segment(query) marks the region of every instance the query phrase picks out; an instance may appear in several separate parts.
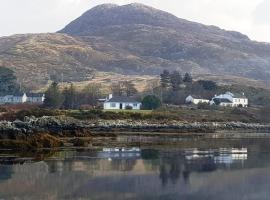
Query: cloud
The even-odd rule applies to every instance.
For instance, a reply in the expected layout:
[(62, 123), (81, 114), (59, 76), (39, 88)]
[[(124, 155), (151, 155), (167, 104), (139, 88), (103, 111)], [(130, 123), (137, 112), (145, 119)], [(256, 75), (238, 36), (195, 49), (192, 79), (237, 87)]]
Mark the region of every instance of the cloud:
[(269, 23), (270, 21), (270, 14), (269, 10), (270, 6), (270, 2), (269, 0), (265, 0), (259, 4), (256, 8), (254, 12), (254, 23), (260, 25), (270, 25)]
[[(270, 34), (270, 15), (268, 9), (270, 6), (270, 0), (165, 0), (137, 0), (136, 2), (143, 3), (174, 14), (179, 17), (209, 25), (215, 25), (225, 29), (239, 31), (250, 36), (252, 39), (270, 41), (270, 37), (265, 36)], [(41, 32), (55, 32), (63, 27), (71, 21), (79, 16), (84, 12), (94, 6), (104, 3), (114, 3), (122, 5), (134, 2), (133, 0), (1, 0), (0, 13), (0, 26), (4, 28), (0, 28), (0, 35), (8, 35), (18, 33)]]

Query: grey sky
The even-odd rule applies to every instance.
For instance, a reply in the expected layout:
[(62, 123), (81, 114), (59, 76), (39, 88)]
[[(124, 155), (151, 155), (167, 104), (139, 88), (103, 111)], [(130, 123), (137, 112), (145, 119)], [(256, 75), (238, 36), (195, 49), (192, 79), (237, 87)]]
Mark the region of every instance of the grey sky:
[(54, 32), (62, 28), (72, 20), (78, 17), (87, 10), (96, 5), (104, 3), (110, 3), (125, 4), (135, 2), (143, 3), (172, 13), (179, 17), (198, 22), (211, 25), (215, 25), (225, 29), (239, 31), (248, 35), (251, 39), (270, 42), (270, 14), (269, 10), (270, 6), (270, 0), (139, 0), (135, 1), (129, 0), (0, 0), (0, 36), (10, 35), (20, 33)]

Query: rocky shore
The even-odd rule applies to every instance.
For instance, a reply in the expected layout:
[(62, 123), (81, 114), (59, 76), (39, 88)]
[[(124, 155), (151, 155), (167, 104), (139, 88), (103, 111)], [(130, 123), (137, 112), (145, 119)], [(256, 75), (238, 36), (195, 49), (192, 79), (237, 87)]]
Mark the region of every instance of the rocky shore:
[(81, 121), (66, 117), (47, 117), (45, 116), (40, 118), (30, 117), (25, 117), (24, 121), (16, 120), (12, 122), (4, 121), (0, 121), (0, 147), (9, 146), (10, 141), (20, 142), (18, 145), (25, 142), (26, 148), (29, 146), (38, 147), (55, 147), (63, 145), (59, 138), (64, 137), (92, 137), (105, 136), (110, 137), (128, 133), (132, 135), (138, 133), (142, 134), (161, 133), (172, 133), (181, 135), (181, 133), (198, 133), (202, 134), (213, 133), (217, 133), (222, 131), (256, 133), (262, 132), (265, 133), (270, 133), (270, 124), (250, 124), (238, 122), (215, 123), (211, 122), (199, 123), (188, 123), (176, 121), (157, 121), (113, 120), (103, 120)]

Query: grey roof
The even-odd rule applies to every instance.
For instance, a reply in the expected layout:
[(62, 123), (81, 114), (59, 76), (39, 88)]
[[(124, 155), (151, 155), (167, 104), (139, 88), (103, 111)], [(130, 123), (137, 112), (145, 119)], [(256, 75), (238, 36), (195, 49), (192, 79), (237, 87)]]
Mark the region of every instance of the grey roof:
[(105, 102), (111, 102), (118, 103), (116, 102), (131, 103), (141, 103), (136, 100), (130, 97), (120, 96), (116, 96), (114, 97), (113, 97), (107, 101)]
[(243, 94), (237, 94), (239, 93), (235, 94), (234, 93), (233, 98), (248, 98)]
[(26, 93), (20, 92), (16, 92), (18, 93), (13, 93), (9, 95), (16, 96), (22, 96)]
[(27, 95), (26, 93), (27, 97), (42, 97), (45, 95), (42, 93), (27, 93)]
[(228, 94), (232, 96), (234, 98), (245, 98), (247, 97), (243, 94), (245, 93), (236, 93), (226, 92), (226, 94)]
[(212, 100), (216, 103), (215, 104), (219, 105), (221, 103), (231, 103), (233, 102), (226, 98), (215, 98)]
[(189, 95), (195, 99), (208, 99), (206, 98), (205, 98), (199, 95)]

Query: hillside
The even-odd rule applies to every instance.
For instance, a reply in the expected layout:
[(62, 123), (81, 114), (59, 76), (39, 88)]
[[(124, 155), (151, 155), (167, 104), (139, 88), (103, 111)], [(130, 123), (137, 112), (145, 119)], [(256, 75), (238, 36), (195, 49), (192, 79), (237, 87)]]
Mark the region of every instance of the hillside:
[[(168, 13), (140, 4), (136, 3), (122, 6), (118, 6), (113, 4), (106, 4), (98, 6), (88, 11), (65, 27), (61, 32), (82, 38), (85, 42), (93, 46), (94, 49), (104, 52), (113, 54), (115, 53), (134, 56), (138, 62), (127, 62), (124, 60), (119, 63), (113, 63), (113, 67), (121, 68), (123, 73), (127, 72), (142, 73), (157, 73), (164, 68), (177, 69), (184, 71), (190, 71), (195, 73), (232, 74), (251, 78), (268, 80), (270, 72), (270, 45), (265, 43), (259, 43), (251, 40), (246, 36), (240, 33), (231, 31), (226, 31), (213, 26), (207, 26), (178, 18)], [(112, 71), (114, 68), (109, 67), (104, 70)]]
[(78, 81), (87, 80), (93, 76), (94, 68), (101, 64), (110, 60), (110, 56), (106, 55), (105, 54), (94, 50), (90, 47), (82, 42), (64, 34), (29, 34), (27, 35), (16, 35), (9, 37), (0, 38), (0, 66), (6, 67), (15, 71), (19, 81), (29, 88), (35, 89), (38, 86), (45, 85), (50, 80), (67, 81)]
[(195, 74), (210, 74), (216, 77), (220, 76), (232, 77), (227, 80), (242, 77), (268, 81), (270, 73), (270, 44), (252, 41), (246, 36), (240, 33), (225, 30), (212, 26), (207, 26), (178, 18), (168, 13), (137, 3), (121, 6), (110, 4), (104, 4), (91, 9), (69, 24), (62, 30), (57, 33), (15, 35), (13, 36), (0, 38), (0, 67), (5, 67), (14, 71), (20, 83), (30, 89), (37, 89), (47, 84), (49, 80), (55, 80), (67, 82), (74, 82), (89, 81), (98, 72), (108, 72), (123, 75), (157, 75), (164, 69), (172, 70), (176, 69), (185, 72), (191, 72)]

